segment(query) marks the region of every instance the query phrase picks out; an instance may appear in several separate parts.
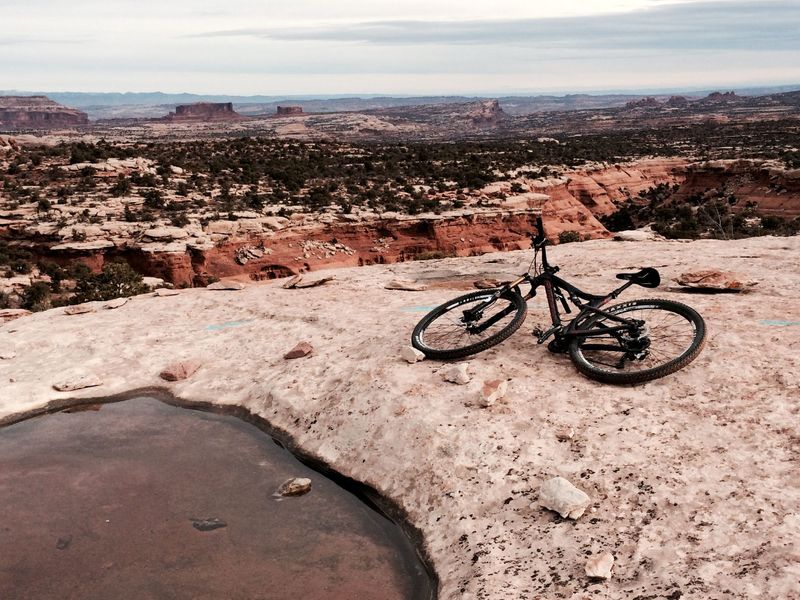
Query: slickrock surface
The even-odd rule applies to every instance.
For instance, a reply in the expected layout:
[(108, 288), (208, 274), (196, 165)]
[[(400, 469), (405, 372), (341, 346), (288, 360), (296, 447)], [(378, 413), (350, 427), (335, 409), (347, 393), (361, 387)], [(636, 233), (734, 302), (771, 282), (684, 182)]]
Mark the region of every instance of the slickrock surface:
[[(682, 243), (594, 241), (555, 247), (550, 255), (565, 277), (591, 292), (609, 290), (615, 273), (652, 264), (668, 282), (685, 271), (702, 268), (731, 270), (761, 282), (747, 295), (704, 295), (635, 288), (621, 298), (662, 297), (688, 302), (704, 315), (710, 332), (706, 349), (692, 365), (670, 377), (636, 387), (611, 387), (581, 377), (565, 357), (550, 354), (529, 335), (535, 324), (546, 324), (547, 310), (538, 297), (523, 328), (502, 345), (469, 359), (474, 379), (465, 386), (442, 381), (443, 363), (428, 360), (410, 365), (400, 355), (423, 311), (460, 293), (479, 278), (507, 279), (529, 265), (530, 251), (339, 270), (335, 281), (314, 289), (284, 290), (280, 281), (255, 284), (233, 294), (188, 289), (173, 297), (138, 296), (116, 310), (66, 318), (57, 310), (25, 316), (0, 326), (0, 347), (14, 347), (16, 358), (0, 362), (0, 418), (31, 411), (57, 399), (98, 397), (161, 384), (157, 373), (189, 350), (205, 366), (189, 379), (168, 385), (179, 399), (242, 405), (290, 434), (305, 451), (395, 500), (423, 535), (424, 547), (440, 579), (441, 599), (597, 598), (797, 598), (800, 574), (800, 485), (797, 478), (800, 434), (800, 308), (794, 300), (800, 285), (800, 237)], [(591, 496), (591, 504), (579, 521), (566, 520), (538, 506), (539, 485), (557, 475), (568, 479)], [(51, 389), (77, 368), (100, 377), (103, 386), (67, 393)], [(488, 409), (474, 405), (483, 380), (510, 379), (508, 394)], [(605, 551), (615, 556), (612, 579), (598, 582), (585, 577), (586, 560)], [(412, 294), (382, 287), (392, 277), (428, 282), (429, 290)], [(299, 338), (314, 344), (313, 356), (288, 362), (282, 356)]]

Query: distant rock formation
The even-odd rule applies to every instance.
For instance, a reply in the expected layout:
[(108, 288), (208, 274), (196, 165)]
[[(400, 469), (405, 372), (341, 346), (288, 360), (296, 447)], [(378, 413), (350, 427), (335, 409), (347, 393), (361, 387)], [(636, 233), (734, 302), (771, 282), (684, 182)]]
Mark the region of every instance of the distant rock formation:
[(302, 106), (277, 106), (277, 116), (288, 116), (303, 115), (304, 113)]
[(66, 107), (51, 100), (45, 96), (0, 96), (0, 129), (41, 129), (46, 128), (69, 127), (88, 124), (89, 120), (86, 113)]
[(716, 91), (711, 93), (707, 96), (705, 100), (714, 101), (721, 101), (730, 100), (738, 98), (738, 97), (734, 91), (722, 92)]
[(671, 107), (682, 107), (688, 105), (690, 101), (686, 97), (682, 96), (672, 96), (666, 101), (666, 106)]
[(467, 114), (471, 120), (475, 125), (494, 125), (509, 116), (501, 109), (498, 99), (494, 99), (474, 103)]
[(203, 121), (236, 120), (244, 118), (233, 110), (233, 103), (213, 103), (201, 102), (197, 103), (177, 106), (175, 112), (167, 115), (166, 119), (172, 121)]
[(625, 108), (629, 109), (640, 108), (653, 108), (661, 106), (661, 105), (657, 99), (653, 97), (647, 97), (636, 100), (633, 100), (626, 103)]

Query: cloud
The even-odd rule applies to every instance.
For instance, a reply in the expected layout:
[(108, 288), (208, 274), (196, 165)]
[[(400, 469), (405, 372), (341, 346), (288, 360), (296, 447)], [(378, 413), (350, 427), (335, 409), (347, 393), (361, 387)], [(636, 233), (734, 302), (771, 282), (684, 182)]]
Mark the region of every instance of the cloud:
[(800, 48), (800, 4), (794, 0), (769, 0), (762, 2), (725, 1), (662, 5), (647, 9), (623, 13), (561, 18), (453, 21), (395, 20), (325, 24), (314, 26), (250, 28), (200, 33), (190, 37), (248, 37), (279, 41), (336, 42), (391, 46), (410, 45), (518, 45), (547, 49), (574, 50), (614, 49), (619, 50), (752, 49), (788, 50)]

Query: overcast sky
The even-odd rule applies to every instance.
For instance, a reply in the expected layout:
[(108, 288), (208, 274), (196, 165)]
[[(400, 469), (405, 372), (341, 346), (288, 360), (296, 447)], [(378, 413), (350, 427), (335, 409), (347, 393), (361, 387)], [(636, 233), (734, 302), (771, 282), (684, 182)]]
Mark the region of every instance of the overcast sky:
[(149, 91), (268, 95), (368, 93), (409, 94), (528, 93), (623, 89), (701, 88), (800, 83), (800, 0), (479, 0), (173, 0), (0, 0), (0, 89), (51, 91)]

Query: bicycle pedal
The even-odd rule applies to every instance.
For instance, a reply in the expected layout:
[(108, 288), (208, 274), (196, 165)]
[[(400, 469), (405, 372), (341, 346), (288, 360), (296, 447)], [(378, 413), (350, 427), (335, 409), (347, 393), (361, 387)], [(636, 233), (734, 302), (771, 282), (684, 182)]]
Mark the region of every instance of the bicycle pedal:
[(532, 331), (532, 336), (539, 338), (545, 333), (545, 330), (538, 326), (536, 326)]

